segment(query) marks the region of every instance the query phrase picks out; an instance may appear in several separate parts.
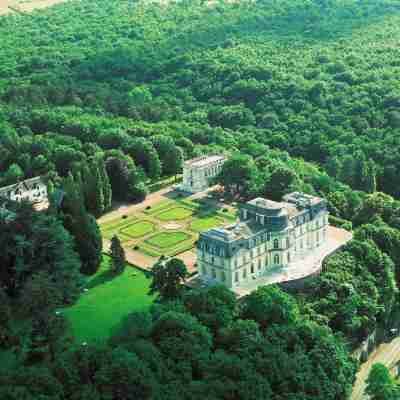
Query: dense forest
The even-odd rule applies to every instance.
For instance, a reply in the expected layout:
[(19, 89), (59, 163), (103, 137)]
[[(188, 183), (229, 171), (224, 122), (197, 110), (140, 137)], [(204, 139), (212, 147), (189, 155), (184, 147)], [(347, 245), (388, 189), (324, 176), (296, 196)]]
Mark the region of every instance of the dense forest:
[[(51, 202), (48, 213), (36, 214), (28, 204), (14, 205), (5, 217), (0, 204), (0, 288), (0, 398), (9, 400), (52, 399), (269, 399), (348, 399), (357, 367), (349, 353), (379, 326), (390, 327), (399, 309), (400, 261), (400, 48), (400, 4), (395, 0), (292, 0), (218, 1), (192, 0), (154, 2), (105, 0), (80, 0), (31, 14), (0, 16), (0, 187), (40, 174), (47, 179)], [(327, 198), (332, 224), (354, 231), (354, 240), (324, 263), (324, 271), (303, 291), (289, 293), (275, 287), (259, 289), (239, 304), (224, 288), (175, 293), (170, 299), (161, 296), (149, 312), (132, 314), (107, 342), (83, 347), (75, 343), (66, 320), (54, 310), (79, 298), (82, 279), (98, 270), (102, 255), (101, 235), (95, 219), (111, 208), (113, 202), (143, 201), (153, 185), (180, 173), (183, 159), (220, 151), (230, 156), (216, 180), (225, 186), (226, 195), (239, 201), (261, 195), (278, 200), (288, 191), (299, 190)], [(57, 201), (61, 187), (64, 201)]]

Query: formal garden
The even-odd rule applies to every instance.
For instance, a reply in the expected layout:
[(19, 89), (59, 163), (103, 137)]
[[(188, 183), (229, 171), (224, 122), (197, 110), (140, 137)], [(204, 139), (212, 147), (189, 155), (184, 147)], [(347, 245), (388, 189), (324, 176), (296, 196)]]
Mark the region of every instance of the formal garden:
[(226, 225), (233, 222), (236, 218), (234, 209), (215, 206), (211, 199), (200, 199), (192, 200), (188, 198), (164, 199), (156, 204), (101, 224), (101, 230), (104, 238), (110, 239), (117, 234), (123, 244), (124, 248), (140, 252), (151, 257), (174, 256), (192, 249), (199, 233), (212, 228)]

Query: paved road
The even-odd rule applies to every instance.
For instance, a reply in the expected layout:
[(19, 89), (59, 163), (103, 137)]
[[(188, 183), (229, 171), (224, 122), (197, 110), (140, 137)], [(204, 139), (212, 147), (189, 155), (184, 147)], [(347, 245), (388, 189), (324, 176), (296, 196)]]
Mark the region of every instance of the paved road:
[(13, 0), (0, 0), (0, 15), (7, 14), (13, 11), (9, 7), (15, 8), (25, 12), (29, 12), (35, 9), (40, 8), (45, 8), (61, 2), (66, 1), (67, 0), (33, 0), (29, 1)]
[(357, 375), (357, 379), (353, 389), (351, 400), (364, 400), (369, 398), (363, 394), (366, 386), (365, 382), (367, 378), (371, 368), (375, 363), (381, 363), (383, 364), (395, 373), (394, 368), (396, 364), (400, 361), (400, 337), (397, 337), (389, 343), (384, 343), (379, 346), (370, 356), (368, 360), (362, 365), (360, 370)]

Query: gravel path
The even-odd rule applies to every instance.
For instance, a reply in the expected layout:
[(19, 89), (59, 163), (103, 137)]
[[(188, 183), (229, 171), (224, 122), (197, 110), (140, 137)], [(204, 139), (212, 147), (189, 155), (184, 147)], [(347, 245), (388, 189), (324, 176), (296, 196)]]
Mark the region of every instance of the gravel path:
[(30, 12), (36, 9), (46, 8), (53, 5), (66, 1), (67, 0), (32, 0), (28, 1), (12, 0), (0, 0), (0, 15), (3, 15), (14, 12), (12, 9), (13, 8), (20, 10), (23, 12)]
[(400, 337), (397, 337), (389, 343), (384, 343), (379, 346), (370, 356), (366, 362), (362, 364), (359, 373), (358, 371), (356, 382), (353, 389), (351, 400), (365, 400), (369, 398), (364, 393), (366, 385), (366, 380), (368, 377), (370, 370), (375, 363), (381, 363), (388, 367), (394, 374), (396, 365), (400, 360)]

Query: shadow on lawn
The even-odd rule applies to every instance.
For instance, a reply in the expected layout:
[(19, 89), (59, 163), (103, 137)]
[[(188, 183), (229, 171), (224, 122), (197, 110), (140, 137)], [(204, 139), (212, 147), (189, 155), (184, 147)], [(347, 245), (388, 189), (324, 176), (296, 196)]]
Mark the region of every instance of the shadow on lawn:
[(88, 283), (85, 287), (88, 289), (92, 289), (96, 287), (112, 280), (118, 276), (110, 271), (104, 271), (104, 272), (98, 275), (88, 282)]

